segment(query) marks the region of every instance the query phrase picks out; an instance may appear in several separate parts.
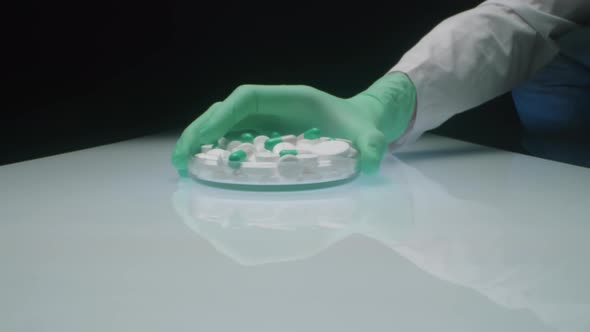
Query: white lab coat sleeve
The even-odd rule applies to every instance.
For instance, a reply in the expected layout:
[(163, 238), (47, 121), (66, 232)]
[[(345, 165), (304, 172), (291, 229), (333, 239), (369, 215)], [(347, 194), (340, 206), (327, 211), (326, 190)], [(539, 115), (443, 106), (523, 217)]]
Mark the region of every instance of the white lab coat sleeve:
[[(454, 115), (479, 105), (510, 90), (520, 83), (528, 79), (538, 70), (548, 63), (559, 51), (556, 39), (575, 28), (590, 17), (590, 0), (489, 0), (470, 10), (458, 14), (443, 21), (411, 48), (389, 72), (402, 72), (408, 75), (416, 87), (417, 93), (415, 120), (403, 137), (404, 142), (413, 142), (423, 133), (440, 125)], [(400, 142), (394, 142), (391, 147), (398, 147)]]

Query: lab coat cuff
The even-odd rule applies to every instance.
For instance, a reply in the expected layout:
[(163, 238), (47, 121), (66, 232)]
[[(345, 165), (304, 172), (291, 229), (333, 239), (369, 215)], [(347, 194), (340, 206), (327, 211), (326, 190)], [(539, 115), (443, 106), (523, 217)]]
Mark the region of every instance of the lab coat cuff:
[(399, 138), (392, 142), (388, 145), (388, 149), (390, 152), (394, 152), (402, 147), (415, 142), (424, 132), (424, 126), (425, 125), (421, 124), (419, 113), (420, 96), (420, 92), (417, 85), (415, 80), (412, 76), (410, 70), (402, 70), (402, 65), (397, 65), (390, 71), (387, 73), (390, 74), (396, 72), (402, 73), (409, 77), (412, 82), (416, 88), (416, 100), (414, 104), (414, 110), (412, 116), (408, 125), (405, 131)]

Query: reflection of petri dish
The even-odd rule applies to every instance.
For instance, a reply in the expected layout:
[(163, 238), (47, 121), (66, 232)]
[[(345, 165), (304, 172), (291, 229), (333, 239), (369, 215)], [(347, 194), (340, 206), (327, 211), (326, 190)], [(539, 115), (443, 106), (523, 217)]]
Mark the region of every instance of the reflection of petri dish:
[(390, 169), (391, 164), (386, 161), (383, 166), (387, 176), (361, 177), (338, 186), (316, 186), (313, 190), (293, 190), (294, 186), (285, 186), (288, 190), (278, 190), (274, 187), (250, 186), (255, 189), (247, 192), (236, 190), (236, 184), (226, 187), (205, 185), (200, 181), (183, 178), (179, 180), (177, 189), (173, 196), (174, 209), (189, 228), (206, 240), (217, 250), (236, 262), (247, 266), (303, 259), (313, 256), (334, 244), (352, 235), (357, 234), (372, 238), (388, 246), (393, 245), (407, 234), (412, 225), (413, 213), (411, 199), (400, 173)]
[(189, 162), (188, 169), (193, 178), (210, 185), (258, 187), (277, 188), (287, 186), (290, 190), (297, 186), (301, 189), (311, 188), (315, 185), (337, 185), (351, 180), (358, 175), (358, 160), (356, 150), (347, 142), (333, 140), (329, 141), (322, 141), (318, 139), (318, 143), (310, 145), (308, 139), (300, 150), (298, 145), (290, 144), (293, 148), (287, 155), (280, 150), (270, 151), (260, 147), (246, 151), (242, 151), (242, 160), (232, 160), (231, 156), (241, 149), (238, 147), (217, 148), (196, 154)]

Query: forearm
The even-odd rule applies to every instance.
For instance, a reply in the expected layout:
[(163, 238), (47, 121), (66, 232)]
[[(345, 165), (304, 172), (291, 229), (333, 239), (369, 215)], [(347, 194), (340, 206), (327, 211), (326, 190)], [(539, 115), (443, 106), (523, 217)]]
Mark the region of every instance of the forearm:
[[(475, 8), (452, 17), (442, 22), (406, 53), (400, 61), (392, 70), (404, 72), (410, 77), (417, 89), (417, 116), (414, 128), (409, 131), (410, 140), (415, 139), (425, 131), (436, 127), (457, 113), (467, 110), (508, 91), (529, 78), (539, 69), (549, 62), (559, 51), (556, 40), (561, 35), (577, 27), (569, 18), (585, 17), (589, 11), (590, 2), (583, 0), (569, 0), (569, 11), (553, 5), (554, 1), (487, 1)], [(554, 14), (568, 15), (567, 19)]]

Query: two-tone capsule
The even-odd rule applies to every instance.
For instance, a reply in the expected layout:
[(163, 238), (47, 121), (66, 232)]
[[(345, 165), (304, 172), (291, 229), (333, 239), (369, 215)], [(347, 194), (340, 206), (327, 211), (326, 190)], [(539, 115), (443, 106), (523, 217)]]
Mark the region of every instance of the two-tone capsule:
[(304, 139), (311, 140), (315, 140), (320, 138), (321, 137), (321, 133), (319, 128), (310, 128), (303, 133), (298, 136), (297, 139), (300, 140)]
[(273, 151), (275, 146), (276, 145), (280, 143), (288, 143), (294, 145), (295, 145), (297, 141), (297, 137), (294, 135), (286, 135), (284, 136), (276, 137), (272, 137), (268, 139), (264, 142), (264, 146), (266, 150)]
[(236, 147), (229, 155), (228, 160), (230, 167), (235, 168), (239, 168), (241, 162), (248, 160), (252, 160), (256, 152), (256, 147), (251, 143), (242, 143)]

